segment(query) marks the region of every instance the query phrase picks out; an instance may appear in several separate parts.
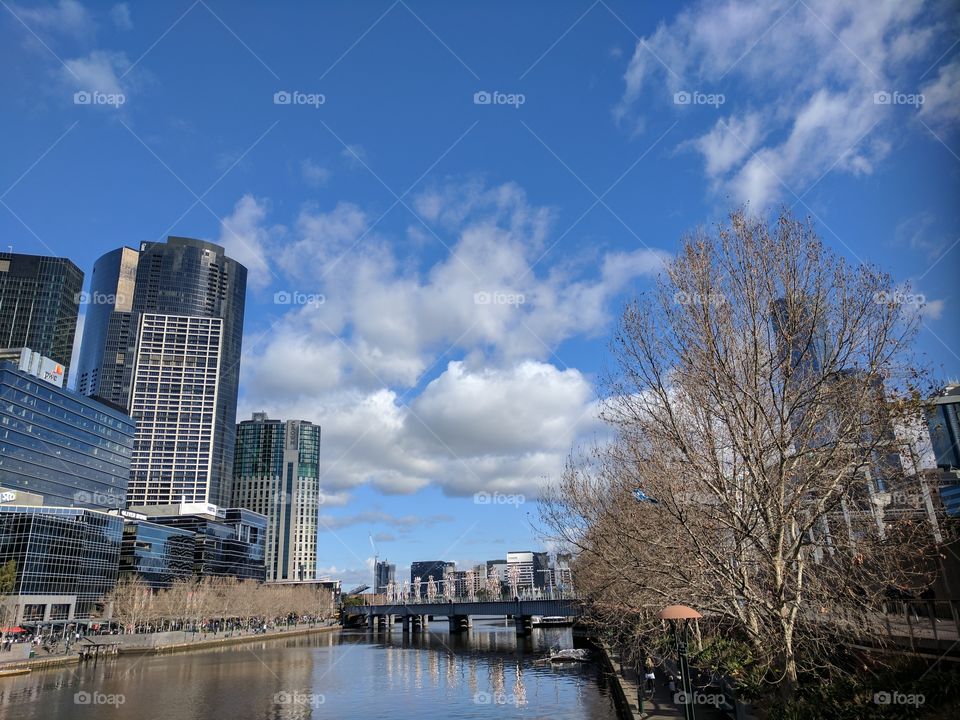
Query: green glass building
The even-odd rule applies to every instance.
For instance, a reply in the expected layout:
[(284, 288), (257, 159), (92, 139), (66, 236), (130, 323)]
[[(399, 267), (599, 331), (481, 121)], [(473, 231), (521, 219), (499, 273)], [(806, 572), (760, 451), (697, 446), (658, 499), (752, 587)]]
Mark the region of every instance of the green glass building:
[(318, 510), (320, 502), (319, 459), (321, 428), (308, 421), (298, 420), (285, 421), (268, 419), (265, 413), (254, 413), (252, 419), (238, 424), (234, 462), (232, 507), (245, 508), (267, 516), (266, 549), (266, 581), (297, 580), (311, 580), (316, 578)]

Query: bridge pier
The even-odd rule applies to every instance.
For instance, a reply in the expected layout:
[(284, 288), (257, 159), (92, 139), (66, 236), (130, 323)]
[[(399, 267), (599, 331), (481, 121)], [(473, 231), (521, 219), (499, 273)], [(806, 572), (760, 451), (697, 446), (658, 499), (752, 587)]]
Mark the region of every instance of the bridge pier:
[(381, 631), (388, 630), (392, 624), (393, 616), (389, 614), (384, 615), (377, 615), (377, 629)]
[(532, 616), (525, 616), (517, 614), (514, 617), (516, 631), (516, 635), (521, 636), (531, 635), (532, 630)]
[(368, 614), (366, 620), (366, 625), (368, 630), (374, 629), (375, 621), (375, 616), (371, 614)]
[(468, 630), (471, 624), (469, 616), (463, 615), (450, 615), (448, 617), (450, 634), (457, 634)]
[(405, 634), (409, 634), (410, 630), (411, 620), (411, 616), (405, 614), (402, 618), (402, 632)]

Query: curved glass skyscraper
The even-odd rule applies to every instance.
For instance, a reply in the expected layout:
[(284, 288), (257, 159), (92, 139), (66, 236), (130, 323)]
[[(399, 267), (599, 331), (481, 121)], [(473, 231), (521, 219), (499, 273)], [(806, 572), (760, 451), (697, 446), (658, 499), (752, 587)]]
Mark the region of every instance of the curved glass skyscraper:
[(221, 246), (195, 239), (169, 236), (166, 243), (142, 242), (138, 250), (124, 247), (106, 254), (95, 263), (78, 368), (78, 390), (124, 407), (138, 423), (128, 494), (129, 505), (159, 505), (183, 502), (225, 505), (230, 501), (236, 413), (247, 269), (227, 256)]

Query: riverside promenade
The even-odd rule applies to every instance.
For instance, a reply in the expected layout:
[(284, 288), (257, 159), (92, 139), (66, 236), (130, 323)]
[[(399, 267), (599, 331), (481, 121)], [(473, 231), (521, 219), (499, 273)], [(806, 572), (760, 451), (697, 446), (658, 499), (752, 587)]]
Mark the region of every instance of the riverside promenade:
[[(224, 647), (260, 641), (342, 630), (340, 624), (324, 625), (303, 625), (260, 633), (255, 632), (195, 633), (182, 631), (120, 635), (99, 635), (87, 636), (88, 642), (80, 641), (81, 645), (95, 643), (106, 645), (118, 645), (117, 655), (163, 654)], [(0, 679), (17, 675), (19, 671), (70, 665), (80, 663), (79, 645), (74, 644), (70, 652), (46, 653), (27, 659), (0, 660)]]
[[(639, 689), (643, 680), (637, 677), (635, 669), (628, 664), (624, 666), (620, 663), (618, 654), (605, 644), (598, 645), (602, 661), (610, 675), (610, 679), (615, 693), (619, 699), (618, 705), (621, 713), (626, 720), (670, 720), (684, 717), (683, 707), (674, 701), (674, 694), (668, 689), (664, 668), (659, 666), (656, 670), (657, 677), (653, 696), (645, 695), (641, 711)], [(700, 704), (696, 708), (696, 716), (698, 720), (730, 720), (733, 715), (713, 706)]]

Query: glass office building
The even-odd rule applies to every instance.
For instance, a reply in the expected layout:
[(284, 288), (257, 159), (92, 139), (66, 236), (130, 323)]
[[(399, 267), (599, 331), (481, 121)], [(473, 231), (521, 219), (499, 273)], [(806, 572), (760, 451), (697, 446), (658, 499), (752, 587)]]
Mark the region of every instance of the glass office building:
[(12, 362), (0, 362), (0, 487), (43, 495), (43, 505), (108, 509), (125, 507), (135, 428), (133, 419), (120, 410), (40, 379), (18, 368)]
[(195, 513), (182, 510), (178, 515), (176, 506), (137, 508), (146, 512), (151, 523), (188, 531), (194, 535), (193, 573), (197, 576), (232, 576), (241, 579), (265, 580), (265, 543), (267, 523), (266, 517), (250, 510), (238, 508), (220, 509), (211, 506), (210, 512)]
[(83, 280), (83, 272), (69, 260), (61, 258), (0, 252), (0, 348), (28, 347), (64, 366), (69, 366), (73, 347)]
[(85, 326), (80, 356), (78, 388), (87, 395), (101, 397), (127, 409), (139, 424), (131, 472), (128, 502), (133, 506), (177, 502), (202, 502), (225, 506), (230, 503), (235, 437), (235, 426), (247, 269), (226, 255), (222, 246), (191, 238), (169, 237), (166, 243), (142, 242), (138, 249), (122, 248), (103, 255), (95, 265), (90, 294), (92, 302)]
[(120, 575), (136, 575), (152, 588), (157, 589), (168, 588), (174, 581), (193, 577), (195, 549), (195, 533), (189, 530), (169, 527), (139, 519), (125, 519), (119, 563)]
[(15, 585), (5, 604), (14, 611), (8, 615), (8, 623), (17, 624), (98, 617), (103, 597), (116, 585), (123, 527), (123, 520), (118, 516), (99, 511), (75, 508), (0, 506), (0, 564), (13, 560), (17, 569)]
[(268, 419), (265, 413), (254, 413), (252, 419), (238, 424), (234, 466), (233, 506), (250, 509), (267, 516), (266, 553), (267, 581), (310, 580), (316, 578), (319, 493), (319, 457), (321, 428), (308, 421), (284, 421)]

